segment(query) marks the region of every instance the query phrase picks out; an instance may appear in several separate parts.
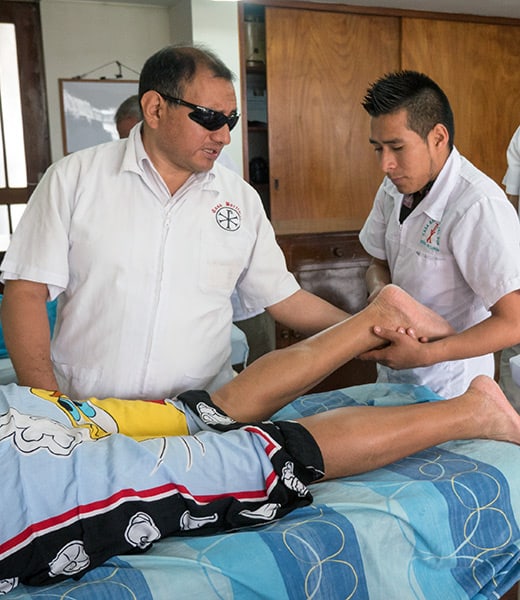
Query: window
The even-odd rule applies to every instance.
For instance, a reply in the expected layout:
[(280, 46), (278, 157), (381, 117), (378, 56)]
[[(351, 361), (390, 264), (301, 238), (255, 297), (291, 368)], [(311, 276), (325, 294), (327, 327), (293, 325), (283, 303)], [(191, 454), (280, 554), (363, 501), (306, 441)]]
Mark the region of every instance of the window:
[(43, 172), (50, 163), (48, 124), (44, 78), (39, 7), (37, 2), (23, 2), (0, 0), (0, 252), (5, 251), (9, 243), (10, 235), (18, 223), (30, 195)]
[[(0, 103), (1, 109), (0, 140), (0, 187), (4, 189), (27, 187), (27, 175), (22, 115), (15, 26), (11, 23), (0, 23)], [(0, 250), (5, 250), (9, 242), (9, 232), (15, 228), (23, 211), (24, 204), (13, 204), (0, 206)]]

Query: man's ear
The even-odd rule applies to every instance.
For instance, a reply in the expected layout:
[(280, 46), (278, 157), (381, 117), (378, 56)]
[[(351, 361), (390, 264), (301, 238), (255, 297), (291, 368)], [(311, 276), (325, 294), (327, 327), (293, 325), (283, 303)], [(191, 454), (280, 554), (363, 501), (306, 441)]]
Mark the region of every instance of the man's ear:
[(434, 146), (440, 149), (449, 146), (449, 134), (447, 128), (443, 124), (437, 123), (430, 132), (429, 136)]
[(163, 106), (164, 102), (160, 95), (151, 89), (143, 94), (141, 101), (141, 106), (144, 120), (148, 126), (155, 129), (164, 110)]

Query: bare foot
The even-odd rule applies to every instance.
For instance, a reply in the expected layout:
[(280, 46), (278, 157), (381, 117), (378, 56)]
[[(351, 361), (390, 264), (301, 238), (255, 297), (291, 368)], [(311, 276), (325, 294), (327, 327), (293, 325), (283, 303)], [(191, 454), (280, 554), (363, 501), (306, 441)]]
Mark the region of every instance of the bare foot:
[(481, 424), (482, 430), (476, 437), (510, 442), (520, 445), (520, 416), (510, 403), (496, 382), (488, 376), (480, 375), (473, 380), (464, 396), (471, 400), (473, 404), (472, 412)]
[(386, 329), (413, 328), (418, 337), (426, 337), (430, 339), (445, 337), (456, 333), (449, 323), (439, 315), (416, 300), (401, 288), (393, 284), (389, 284), (384, 287), (370, 306), (376, 308), (382, 316), (380, 323)]

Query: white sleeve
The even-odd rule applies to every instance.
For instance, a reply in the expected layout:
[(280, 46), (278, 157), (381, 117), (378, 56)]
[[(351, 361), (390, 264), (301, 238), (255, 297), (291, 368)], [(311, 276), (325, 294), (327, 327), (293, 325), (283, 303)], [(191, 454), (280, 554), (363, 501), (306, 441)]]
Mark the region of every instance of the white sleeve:
[(70, 180), (70, 173), (65, 177), (54, 164), (48, 170), (32, 195), (25, 211), (13, 235), (7, 252), (0, 268), (2, 279), (23, 279), (48, 284), (52, 295), (56, 295), (57, 288), (61, 291), (67, 287), (69, 275), (68, 266), (68, 230), (71, 216), (70, 199), (72, 192), (65, 183), (66, 179)]
[(511, 195), (520, 195), (520, 126), (513, 136), (509, 144), (506, 155), (508, 167), (502, 182), (506, 187), (506, 192)]
[[(454, 227), (451, 237), (450, 246), (463, 277), (477, 295), (481, 297), (487, 310), (505, 295), (520, 288), (520, 264), (517, 258), (520, 253), (520, 222), (515, 216), (515, 211), (511, 203), (504, 197), (489, 196), (476, 199)], [(478, 241), (475, 239), (478, 228)]]
[(277, 303), (285, 299), (299, 290), (300, 286), (293, 275), (287, 269), (285, 258), (281, 249), (276, 240), (274, 231), (264, 212), (260, 199), (258, 198), (259, 207), (256, 217), (256, 241), (250, 257), (248, 266), (241, 275), (236, 287), (236, 292), (238, 296), (234, 301), (235, 318), (242, 319), (258, 314), (266, 307)]
[(385, 212), (384, 210), (386, 194), (384, 190), (384, 182), (380, 187), (376, 195), (372, 209), (360, 232), (359, 237), (360, 242), (368, 254), (380, 260), (387, 260), (385, 240), (387, 227)]

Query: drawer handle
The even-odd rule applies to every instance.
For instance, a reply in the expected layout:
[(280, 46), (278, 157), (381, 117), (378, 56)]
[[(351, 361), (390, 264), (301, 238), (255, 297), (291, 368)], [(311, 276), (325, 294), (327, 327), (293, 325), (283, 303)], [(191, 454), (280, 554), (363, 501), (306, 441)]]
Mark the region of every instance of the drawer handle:
[(334, 247), (332, 252), (334, 256), (339, 257), (343, 257), (344, 255), (344, 250), (340, 247)]

